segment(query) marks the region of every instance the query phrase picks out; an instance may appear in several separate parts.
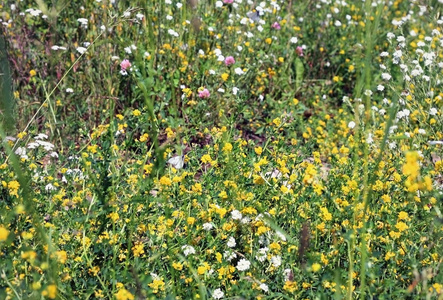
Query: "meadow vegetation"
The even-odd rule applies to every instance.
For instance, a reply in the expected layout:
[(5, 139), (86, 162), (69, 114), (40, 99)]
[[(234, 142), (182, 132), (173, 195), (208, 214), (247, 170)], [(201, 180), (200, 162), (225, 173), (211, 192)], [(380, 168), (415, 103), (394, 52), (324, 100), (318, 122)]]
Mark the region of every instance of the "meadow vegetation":
[(157, 0), (33, 1), (2, 1), (0, 55), (1, 80), (0, 217), (0, 299), (443, 299), (443, 159), (443, 0), (418, 1), (264, 0)]

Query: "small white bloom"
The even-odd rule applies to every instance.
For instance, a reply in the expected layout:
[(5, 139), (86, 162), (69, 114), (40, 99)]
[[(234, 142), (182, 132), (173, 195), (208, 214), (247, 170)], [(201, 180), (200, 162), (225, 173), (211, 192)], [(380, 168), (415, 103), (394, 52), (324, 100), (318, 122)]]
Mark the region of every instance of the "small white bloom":
[(237, 263), (237, 264), (236, 268), (240, 271), (245, 271), (249, 269), (250, 267), (250, 262), (247, 260), (243, 258)]
[(233, 210), (231, 213), (232, 219), (237, 220), (238, 220), (242, 219), (242, 215), (240, 211), (237, 210)]
[(239, 90), (237, 87), (233, 87), (232, 91), (233, 95), (237, 95), (237, 94)]
[(293, 37), (290, 39), (290, 43), (295, 44), (298, 42), (298, 38), (297, 37)]
[(196, 252), (194, 248), (192, 246), (188, 245), (184, 245), (183, 247), (182, 245), (182, 249), (185, 256), (187, 256), (191, 254), (195, 254)]
[(272, 265), (276, 268), (278, 268), (281, 264), (282, 263), (281, 256), (276, 255), (278, 256), (273, 256), (271, 257), (271, 261)]
[(269, 290), (268, 286), (264, 283), (262, 283), (261, 285), (260, 283), (260, 287), (259, 285), (260, 289), (262, 289), (264, 292), (268, 292)]
[(235, 68), (234, 72), (238, 75), (243, 75), (245, 73), (240, 67), (236, 67), (238, 68)]
[(212, 297), (215, 299), (222, 299), (224, 296), (224, 292), (219, 288), (218, 288), (214, 290), (212, 294)]
[(236, 246), (236, 243), (235, 238), (231, 237), (228, 239), (227, 246), (231, 248), (232, 248)]
[(83, 47), (79, 47), (76, 49), (80, 54), (84, 54), (87, 50), (87, 49)]
[(208, 223), (204, 223), (203, 225), (203, 229), (207, 231), (209, 231), (214, 227), (212, 223), (206, 222)]
[(348, 124), (348, 128), (352, 129), (355, 128), (356, 124), (354, 121), (350, 121)]
[(389, 80), (393, 77), (388, 73), (382, 73), (381, 77), (382, 77), (383, 80)]
[(215, 8), (219, 8), (223, 7), (223, 2), (221, 1), (216, 1), (215, 6), (217, 7)]
[(433, 109), (432, 107), (429, 111), (429, 115), (435, 116), (436, 114), (437, 116), (438, 110), (437, 109), (433, 107)]

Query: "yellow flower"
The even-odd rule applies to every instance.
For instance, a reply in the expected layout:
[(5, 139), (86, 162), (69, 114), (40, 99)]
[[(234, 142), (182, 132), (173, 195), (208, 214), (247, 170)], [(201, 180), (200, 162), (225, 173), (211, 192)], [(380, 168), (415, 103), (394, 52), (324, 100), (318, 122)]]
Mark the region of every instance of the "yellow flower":
[(188, 217), (187, 220), (187, 224), (189, 225), (193, 225), (195, 223), (196, 219), (193, 217)]
[(221, 77), (223, 81), (227, 81), (229, 77), (229, 74), (225, 73), (224, 72), (221, 76)]
[(62, 250), (60, 251), (56, 251), (56, 256), (58, 261), (63, 264), (66, 262), (67, 258), (67, 252)]
[(8, 240), (7, 239), (9, 234), (9, 229), (8, 231), (5, 227), (1, 226), (0, 227), (0, 242)]
[(115, 298), (118, 300), (133, 300), (134, 298), (134, 297), (129, 291), (124, 288), (122, 288), (115, 294)]
[(43, 292), (42, 290), (42, 296), (46, 296), (51, 299), (55, 299), (57, 295), (57, 286), (53, 284), (48, 286), (47, 287)]
[(29, 71), (29, 73), (31, 77), (36, 76), (37, 72), (33, 69)]
[(401, 222), (396, 222), (398, 223), (394, 226), (401, 232), (402, 232), (408, 229), (409, 227), (405, 224), (407, 223)]
[(172, 265), (174, 269), (179, 271), (183, 269), (183, 264), (179, 262), (175, 263), (172, 264)]
[(404, 175), (409, 176), (411, 180), (415, 180), (418, 176), (420, 167), (418, 161), (418, 153), (414, 151), (415, 152), (407, 152), (406, 155), (406, 162), (403, 166), (402, 170)]
[(159, 182), (161, 183), (159, 184), (166, 186), (170, 186), (172, 183), (171, 179), (170, 179), (166, 176), (162, 176), (164, 177), (161, 177)]
[(257, 155), (261, 155), (263, 151), (262, 147), (256, 147), (254, 150)]
[(394, 253), (390, 251), (386, 253), (385, 258), (386, 261), (390, 260), (392, 257), (395, 257), (395, 253)]
[(231, 143), (225, 143), (223, 148), (222, 149), (223, 152), (228, 153), (232, 151), (233, 147)]
[(141, 112), (137, 109), (136, 109), (131, 113), (135, 116), (140, 116), (141, 114)]
[(313, 272), (317, 272), (321, 269), (321, 265), (318, 263), (314, 263), (311, 267)]
[(132, 248), (132, 250), (135, 258), (136, 257), (141, 257), (139, 256), (145, 253), (145, 252), (143, 248), (143, 244), (135, 244)]
[(407, 212), (403, 211), (401, 211), (398, 215), (398, 219), (401, 220), (407, 220), (409, 219), (408, 214)]

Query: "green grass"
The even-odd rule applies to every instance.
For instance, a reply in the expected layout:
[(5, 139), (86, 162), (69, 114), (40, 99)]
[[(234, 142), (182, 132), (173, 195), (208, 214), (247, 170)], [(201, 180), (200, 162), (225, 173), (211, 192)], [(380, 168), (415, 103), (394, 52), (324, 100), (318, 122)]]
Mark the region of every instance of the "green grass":
[[(5, 48), (0, 45), (2, 74), (0, 176), (0, 299), (289, 299), (443, 299), (442, 250), (443, 149), (442, 90), (443, 51), (442, 4), (434, 0), (428, 7), (404, 1), (354, 3), (306, 1), (256, 3), (262, 10), (245, 1), (130, 1), (99, 1), (1, 3)], [(184, 157), (184, 168), (175, 168), (168, 160), (176, 155)], [(234, 64), (224, 62), (231, 55)]]

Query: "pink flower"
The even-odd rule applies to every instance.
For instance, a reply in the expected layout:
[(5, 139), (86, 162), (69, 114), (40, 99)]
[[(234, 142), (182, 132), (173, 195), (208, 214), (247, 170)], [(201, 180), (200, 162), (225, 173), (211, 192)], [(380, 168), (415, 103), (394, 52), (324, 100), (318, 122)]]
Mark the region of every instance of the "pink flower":
[(210, 97), (210, 93), (206, 88), (203, 90), (198, 92), (198, 97), (204, 99), (208, 98)]
[(227, 56), (229, 57), (226, 57), (225, 61), (225, 65), (227, 66), (231, 65), (235, 63), (235, 59), (231, 56)]
[(273, 29), (280, 30), (281, 28), (280, 24), (277, 22), (273, 23), (271, 26)]
[(122, 70), (126, 70), (126, 69), (131, 67), (131, 64), (129, 60), (125, 59), (121, 62), (121, 64), (120, 65)]
[(303, 48), (301, 46), (297, 46), (299, 47), (296, 47), (296, 52), (300, 57), (304, 56), (303, 52)]
[(228, 4), (232, 4), (233, 2), (233, 0), (223, 0), (223, 3)]

